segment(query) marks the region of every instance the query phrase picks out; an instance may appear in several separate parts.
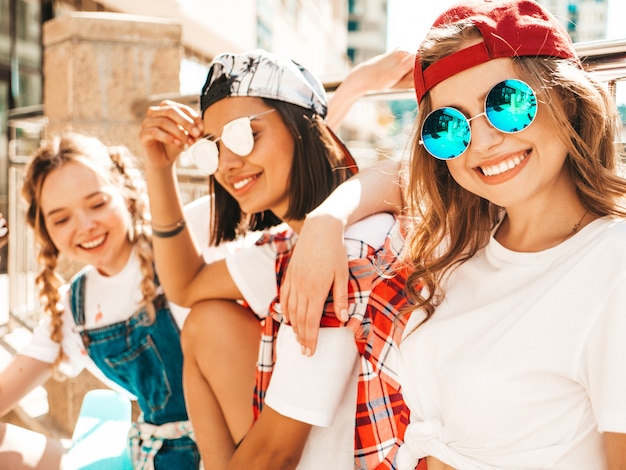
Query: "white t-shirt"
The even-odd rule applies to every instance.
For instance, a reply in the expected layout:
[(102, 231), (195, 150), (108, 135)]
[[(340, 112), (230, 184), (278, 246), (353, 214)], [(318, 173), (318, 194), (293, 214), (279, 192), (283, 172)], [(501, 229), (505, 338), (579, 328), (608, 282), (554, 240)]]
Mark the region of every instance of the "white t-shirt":
[[(114, 276), (104, 276), (92, 267), (88, 268), (85, 287), (85, 327), (89, 328), (106, 326), (127, 319), (140, 308), (142, 297), (140, 285), (143, 278), (139, 260), (133, 252), (124, 268)], [(84, 349), (80, 335), (76, 330), (69, 302), (69, 284), (61, 289), (61, 301), (64, 308), (62, 320), (63, 324), (62, 328), (63, 336), (62, 347), (68, 360), (60, 365), (60, 371), (70, 377), (76, 376), (85, 367), (105, 383), (119, 390), (105, 377), (91, 360)], [(222, 244), (219, 248), (208, 246), (209, 233), (210, 199), (207, 195), (185, 206), (184, 211), (187, 222), (202, 250), (204, 258), (208, 262), (223, 258), (227, 255), (253, 243), (258, 235), (251, 234), (245, 241)], [(34, 331), (31, 341), (19, 353), (52, 364), (58, 355), (59, 344), (50, 339), (50, 316), (44, 316)], [(181, 307), (170, 302), (170, 307), (177, 324), (181, 329), (190, 309)]]
[[(139, 260), (133, 253), (124, 268), (114, 276), (103, 276), (94, 268), (88, 268), (85, 284), (85, 327), (90, 328), (104, 326), (128, 319), (140, 307), (142, 298), (139, 286), (143, 278), (140, 268)], [(73, 318), (70, 303), (69, 284), (61, 288), (61, 302), (63, 306), (62, 323), (63, 340), (61, 346), (67, 358), (60, 366), (60, 372), (72, 378), (86, 368), (99, 379), (118, 390), (119, 386), (113, 386), (111, 381), (107, 379), (89, 357), (85, 350)], [(35, 329), (31, 340), (19, 353), (47, 363), (54, 363), (59, 351), (59, 344), (50, 338), (51, 326), (50, 316), (45, 315)], [(179, 327), (181, 328), (188, 311), (180, 308), (174, 316)]]
[(275, 266), (276, 262), (276, 252), (271, 243), (264, 243), (226, 256), (226, 264), (230, 275), (249, 307), (261, 318), (266, 318), (270, 304), (277, 295), (277, 286)]
[[(279, 329), (276, 346), (276, 361), (265, 399), (265, 404), (284, 416), (313, 425), (298, 466), (298, 470), (345, 469), (354, 467), (354, 437), (359, 355), (352, 330), (345, 328), (320, 328), (316, 353), (311, 357), (302, 356), (300, 344), (296, 341), (292, 327), (282, 324)], [(257, 313), (266, 315), (271, 300), (276, 296), (275, 251), (263, 245), (254, 247), (227, 257), (227, 265), (232, 276), (246, 300), (252, 306), (256, 299), (263, 299), (264, 305), (259, 304), (252, 307)], [(382, 246), (386, 236), (394, 222), (394, 217), (389, 214), (376, 214), (352, 225), (345, 232), (346, 248), (350, 257), (362, 257), (360, 240), (374, 247)], [(271, 255), (271, 263), (267, 262)]]
[[(458, 469), (589, 469), (600, 470), (607, 467), (601, 432), (626, 432), (626, 222), (607, 218), (595, 221), (558, 246), (537, 253), (520, 253), (506, 249), (492, 237), (487, 246), (452, 273), (444, 301), (427, 322), (412, 332), (414, 325), (423, 319), (422, 313), (416, 310), (405, 331), (409, 333), (401, 345), (400, 376), (404, 397), (411, 411), (411, 424), (407, 430), (399, 462), (410, 462), (415, 457), (430, 455)], [(414, 468), (408, 463), (400, 469)]]

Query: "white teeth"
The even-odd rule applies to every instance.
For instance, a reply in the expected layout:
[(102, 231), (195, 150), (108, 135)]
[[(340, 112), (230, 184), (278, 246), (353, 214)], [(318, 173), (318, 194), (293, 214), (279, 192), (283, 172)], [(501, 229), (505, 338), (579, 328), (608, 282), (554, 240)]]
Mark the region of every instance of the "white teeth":
[(249, 177), (251, 178), (246, 178), (235, 183), (233, 183), (233, 187), (238, 190), (245, 186), (247, 184), (255, 178)]
[(526, 154), (515, 157), (509, 160), (504, 161), (499, 164), (487, 167), (480, 167), (484, 175), (489, 176), (493, 176), (501, 174), (507, 171), (511, 170), (520, 164), (526, 158)]
[(103, 235), (102, 236), (89, 242), (87, 242), (80, 244), (81, 247), (87, 249), (92, 249), (97, 247), (101, 245), (104, 241), (106, 237), (107, 236)]

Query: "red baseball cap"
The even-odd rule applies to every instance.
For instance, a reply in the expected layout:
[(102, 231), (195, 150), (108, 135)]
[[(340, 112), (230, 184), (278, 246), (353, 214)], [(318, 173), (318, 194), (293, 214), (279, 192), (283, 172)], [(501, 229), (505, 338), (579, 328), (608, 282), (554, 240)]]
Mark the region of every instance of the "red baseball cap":
[(480, 30), (484, 41), (456, 52), (430, 65), (423, 69), (418, 51), (414, 71), (414, 80), (418, 103), (429, 90), (442, 81), (464, 70), (496, 58), (529, 56), (538, 57), (552, 57), (568, 59), (580, 63), (568, 33), (557, 19), (533, 0), (466, 0), (449, 8), (434, 21), (433, 28), (455, 24), (460, 22), (473, 24)]

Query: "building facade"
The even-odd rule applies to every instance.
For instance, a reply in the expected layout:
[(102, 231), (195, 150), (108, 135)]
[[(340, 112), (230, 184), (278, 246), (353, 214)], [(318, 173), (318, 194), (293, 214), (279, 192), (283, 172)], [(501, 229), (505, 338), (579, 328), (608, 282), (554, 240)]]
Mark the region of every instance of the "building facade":
[(388, 18), (387, 9), (387, 0), (348, 0), (348, 20), (347, 24), (348, 36), (347, 54), (351, 62), (355, 64), (362, 62), (385, 51), (387, 47), (386, 43)]
[(606, 38), (607, 25), (608, 21), (609, 0), (537, 0), (557, 17), (567, 29), (571, 37), (574, 42), (583, 42), (601, 40)]

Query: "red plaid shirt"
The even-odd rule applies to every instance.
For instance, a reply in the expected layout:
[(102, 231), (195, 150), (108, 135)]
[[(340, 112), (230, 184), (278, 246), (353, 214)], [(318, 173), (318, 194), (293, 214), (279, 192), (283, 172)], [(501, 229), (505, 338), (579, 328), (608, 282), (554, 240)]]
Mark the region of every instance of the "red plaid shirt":
[[(399, 262), (399, 255), (403, 244), (399, 221), (390, 231), (383, 247), (377, 250), (360, 241), (360, 255), (349, 260), (350, 275), (349, 284), (349, 321), (344, 324), (335, 317), (332, 296), (327, 299), (320, 327), (349, 326), (355, 333), (355, 340), (361, 355), (355, 426), (355, 469), (395, 469), (395, 457), (408, 423), (409, 412), (401, 396), (395, 366), (399, 343), (408, 317), (397, 314), (407, 304), (403, 292), (408, 269)], [(265, 321), (258, 361), (254, 402), (256, 419), (261, 411), (275, 361), (274, 343), (280, 323), (284, 321), (280, 311), (280, 305), (278, 296), (271, 305), (270, 314)], [(296, 240), (291, 231), (266, 236), (257, 243), (273, 243), (277, 253), (276, 266), (277, 280), (279, 288), (285, 272)]]

